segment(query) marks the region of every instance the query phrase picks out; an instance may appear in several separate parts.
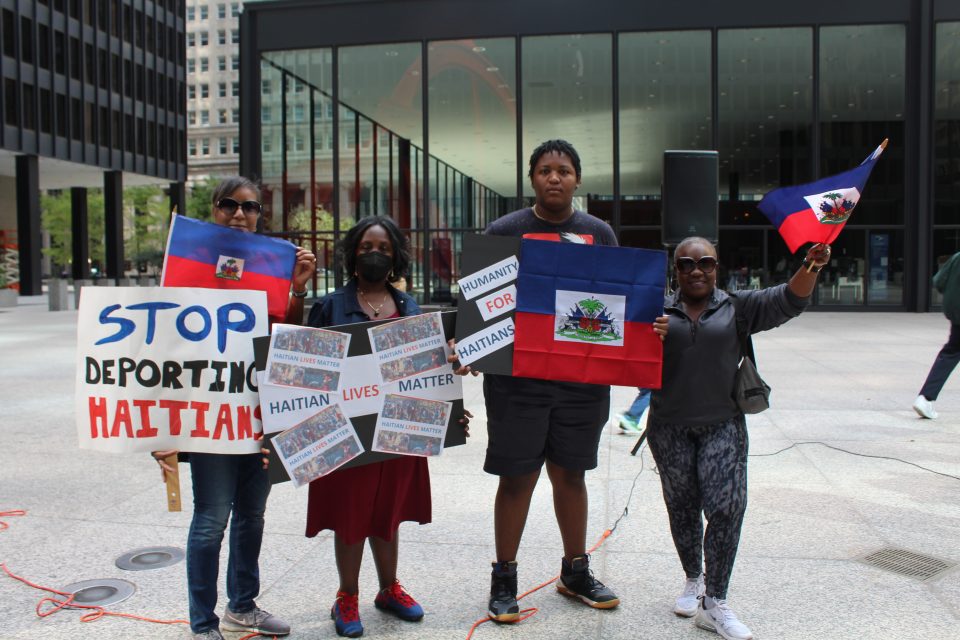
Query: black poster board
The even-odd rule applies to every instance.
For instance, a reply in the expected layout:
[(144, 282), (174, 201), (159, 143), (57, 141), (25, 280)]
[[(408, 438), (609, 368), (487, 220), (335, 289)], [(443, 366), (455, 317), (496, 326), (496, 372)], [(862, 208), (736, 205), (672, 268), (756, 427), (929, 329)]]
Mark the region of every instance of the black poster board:
[[(378, 414), (370, 414), (349, 418), (365, 450), (362, 454), (337, 469), (339, 470), (379, 462), (399, 457), (400, 455), (371, 451)], [(395, 319), (329, 327), (325, 328), (351, 334), (348, 357), (360, 356), (372, 353), (369, 337), (367, 330), (372, 327), (388, 323)], [(463, 399), (452, 400), (453, 407), (444, 442), (444, 448), (466, 444), (466, 435), (459, 421), (464, 415)], [(269, 474), (272, 485), (291, 480), (286, 471), (274, 448), (268, 444), (270, 450), (269, 461)], [(257, 371), (264, 371), (271, 338), (266, 336), (253, 339)], [(445, 337), (449, 339), (453, 336), (458, 311), (442, 312), (441, 317)], [(266, 437), (269, 443), (276, 434), (268, 434)]]

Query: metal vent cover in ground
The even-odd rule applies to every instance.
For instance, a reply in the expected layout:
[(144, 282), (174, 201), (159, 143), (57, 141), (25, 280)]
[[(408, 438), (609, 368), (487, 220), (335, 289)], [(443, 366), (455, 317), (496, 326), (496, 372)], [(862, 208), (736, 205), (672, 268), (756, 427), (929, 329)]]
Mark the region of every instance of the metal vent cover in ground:
[(130, 571), (137, 571), (164, 568), (180, 562), (184, 557), (184, 550), (174, 547), (147, 547), (130, 551), (117, 558), (115, 563), (118, 568)]
[(859, 562), (885, 570), (924, 581), (931, 580), (957, 566), (955, 562), (904, 549), (891, 547), (887, 547), (867, 553), (855, 559)]
[(104, 607), (124, 601), (135, 593), (136, 587), (133, 583), (118, 579), (96, 579), (77, 582), (61, 588), (60, 590), (74, 595), (73, 602), (79, 605)]

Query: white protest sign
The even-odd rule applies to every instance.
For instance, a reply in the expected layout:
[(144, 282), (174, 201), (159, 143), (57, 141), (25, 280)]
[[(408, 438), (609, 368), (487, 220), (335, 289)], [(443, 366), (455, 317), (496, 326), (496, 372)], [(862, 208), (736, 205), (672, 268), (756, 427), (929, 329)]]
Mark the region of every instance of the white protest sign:
[(516, 280), (519, 264), (517, 256), (510, 256), (477, 272), (461, 277), (458, 282), (459, 289), (466, 299), (470, 300), (481, 294)]
[(385, 384), (380, 381), (380, 371), (374, 353), (346, 358), (342, 372), (341, 391), (337, 394), (304, 391), (300, 389), (263, 384), (260, 389), (260, 399), (263, 415), (264, 433), (272, 433), (282, 431), (300, 423), (333, 403), (339, 403), (346, 417), (354, 417), (379, 413), (383, 405), (383, 398), (386, 393), (395, 393), (429, 399), (448, 401), (462, 399), (462, 378), (454, 374), (451, 363), (407, 378)]
[(82, 292), (78, 314), (76, 396), (75, 402), (79, 443), (82, 448), (116, 452), (176, 449), (183, 451), (237, 454), (259, 452), (260, 444), (253, 436), (262, 431), (257, 413), (258, 399), (252, 339), (268, 333), (266, 293), (258, 291), (147, 287), (86, 288)]

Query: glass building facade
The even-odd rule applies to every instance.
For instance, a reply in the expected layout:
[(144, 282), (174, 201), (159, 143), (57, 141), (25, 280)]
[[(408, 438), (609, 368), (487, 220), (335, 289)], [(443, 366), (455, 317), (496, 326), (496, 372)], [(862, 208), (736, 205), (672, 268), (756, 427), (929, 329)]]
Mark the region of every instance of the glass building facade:
[(940, 303), (929, 283), (938, 263), (960, 248), (960, 4), (935, 0), (877, 0), (866, 17), (854, 3), (813, 1), (787, 9), (749, 0), (720, 8), (705, 0), (683, 0), (652, 15), (642, 6), (599, 0), (588, 6), (562, 1), (546, 17), (526, 3), (490, 0), (481, 11), (470, 0), (358, 3), (258, 2), (245, 4), (240, 37), (257, 45), (242, 51), (241, 168), (264, 182), (269, 230), (313, 246), (323, 265), (316, 284), (318, 294), (337, 284), (333, 243), (358, 217), (373, 213), (392, 216), (409, 235), (416, 258), (409, 284), (423, 302), (447, 302), (457, 281), (457, 253), (464, 234), (478, 232), (498, 216), (532, 202), (526, 159), (538, 142), (555, 137), (569, 140), (580, 152), (584, 174), (576, 205), (611, 223), (623, 246), (661, 248), (661, 162), (665, 149), (718, 150), (720, 283), (726, 289), (758, 288), (787, 280), (800, 263), (756, 206), (767, 191), (844, 171), (858, 164), (886, 137), (890, 141), (854, 214), (833, 247), (833, 260), (821, 275), (813, 304), (834, 309), (926, 310)]

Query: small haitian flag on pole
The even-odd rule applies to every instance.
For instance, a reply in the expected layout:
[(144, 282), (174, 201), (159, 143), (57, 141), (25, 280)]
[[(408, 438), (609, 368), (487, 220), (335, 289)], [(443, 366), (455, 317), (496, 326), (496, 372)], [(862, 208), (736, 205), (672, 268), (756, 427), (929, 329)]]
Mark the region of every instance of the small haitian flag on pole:
[(238, 230), (174, 214), (171, 224), (162, 271), (161, 286), (254, 290), (267, 292), (268, 314), (271, 320), (281, 322), (285, 319), (297, 248), (287, 241)]
[(807, 184), (777, 189), (766, 194), (757, 207), (778, 230), (791, 251), (796, 252), (799, 247), (808, 242), (830, 244), (836, 239), (860, 198), (865, 184), (876, 161), (889, 142), (885, 139), (876, 150), (854, 169)]
[(517, 279), (513, 375), (551, 380), (657, 388), (661, 387), (662, 342), (653, 331), (653, 321), (662, 314), (667, 259), (664, 251), (540, 241), (524, 239), (521, 245), (520, 264)]

